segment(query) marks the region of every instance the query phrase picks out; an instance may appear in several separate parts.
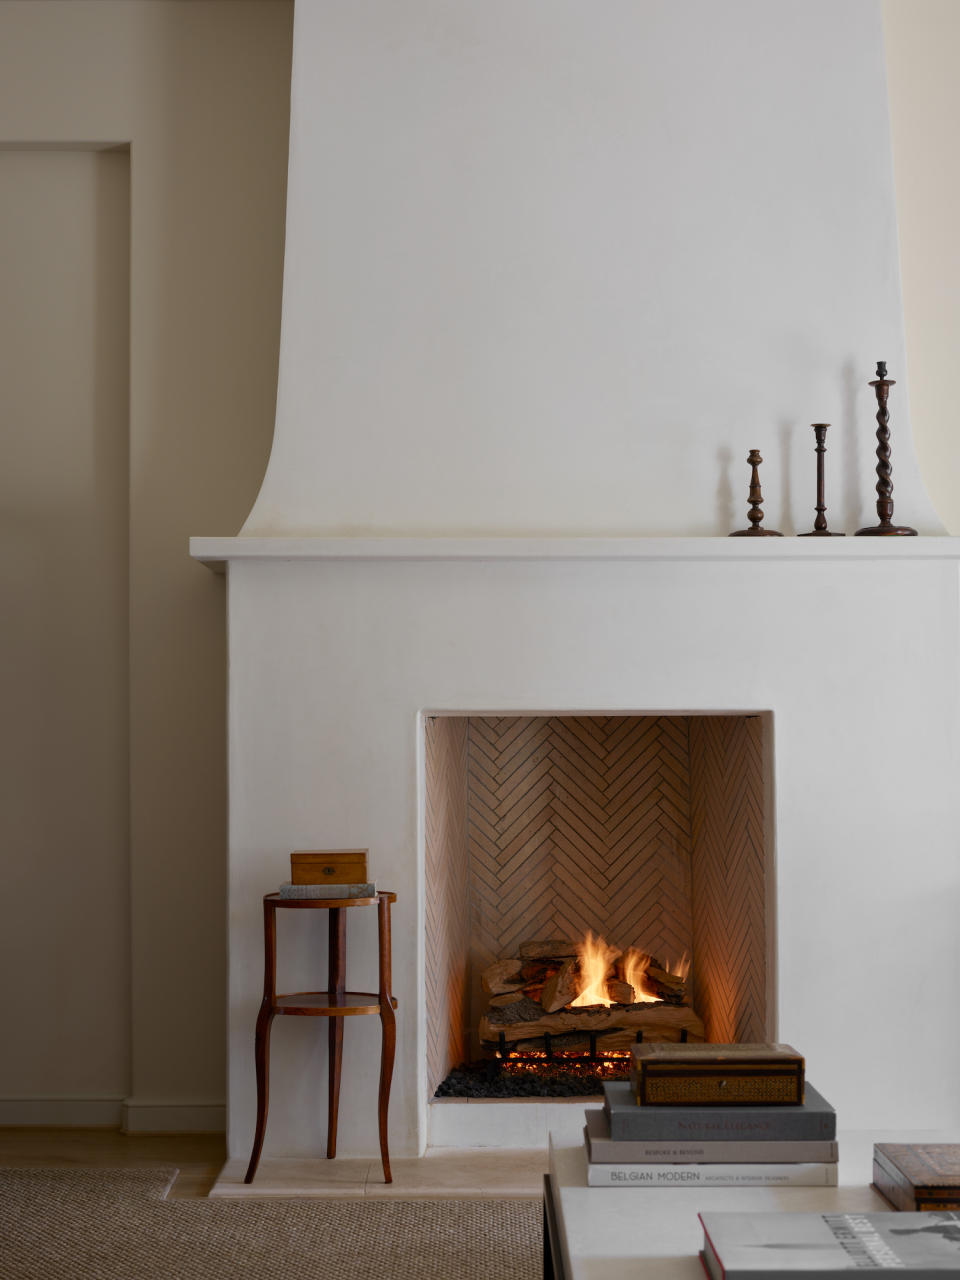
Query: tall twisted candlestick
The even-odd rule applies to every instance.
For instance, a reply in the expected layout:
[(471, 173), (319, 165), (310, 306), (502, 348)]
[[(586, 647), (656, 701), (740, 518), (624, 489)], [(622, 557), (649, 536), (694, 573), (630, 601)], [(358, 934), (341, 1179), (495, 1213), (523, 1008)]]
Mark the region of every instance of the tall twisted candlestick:
[(878, 496), (876, 507), (880, 525), (858, 529), (856, 536), (878, 536), (889, 535), (916, 536), (917, 530), (906, 526), (897, 526), (892, 523), (894, 505), (892, 495), (893, 491), (889, 423), (889, 414), (887, 408), (889, 388), (897, 383), (886, 378), (886, 362), (877, 362), (877, 378), (868, 384), (874, 387), (878, 406), (877, 419), (877, 482), (876, 489)]
[(751, 509), (748, 514), (748, 519), (751, 524), (750, 528), (733, 532), (728, 536), (783, 536), (780, 532), (759, 527), (765, 515), (761, 508), (763, 500), (758, 469), (759, 465), (763, 460), (757, 449), (752, 449), (748, 455), (747, 461), (751, 468), (751, 480), (749, 490), (749, 504)]
[(828, 530), (825, 513), (826, 509), (824, 493), (824, 465), (825, 443), (826, 434), (829, 424), (824, 423), (812, 424), (816, 442), (817, 466), (817, 502), (815, 508), (817, 512), (813, 530), (799, 536), (846, 536), (842, 533), (835, 533)]

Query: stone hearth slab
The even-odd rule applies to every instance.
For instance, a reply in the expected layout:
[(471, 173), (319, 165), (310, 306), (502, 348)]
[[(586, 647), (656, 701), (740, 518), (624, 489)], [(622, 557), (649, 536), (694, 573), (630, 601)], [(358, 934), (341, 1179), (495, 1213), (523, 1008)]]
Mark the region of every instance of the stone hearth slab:
[(430, 1150), (421, 1158), (392, 1159), (393, 1184), (384, 1184), (379, 1159), (262, 1159), (253, 1185), (243, 1184), (246, 1159), (231, 1159), (224, 1167), (210, 1193), (211, 1197), (236, 1199), (251, 1198), (331, 1197), (350, 1198), (434, 1198), (451, 1199), (494, 1198), (538, 1198), (542, 1193), (542, 1178), (548, 1167), (546, 1150), (487, 1150)]

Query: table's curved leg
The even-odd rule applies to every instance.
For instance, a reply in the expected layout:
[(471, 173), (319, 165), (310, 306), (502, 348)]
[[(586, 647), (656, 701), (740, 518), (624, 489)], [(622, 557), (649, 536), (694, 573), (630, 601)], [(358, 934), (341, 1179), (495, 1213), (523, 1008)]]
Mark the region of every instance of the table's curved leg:
[(396, 1023), (392, 993), (391, 960), (391, 935), (390, 906), (396, 896), (391, 892), (380, 892), (378, 896), (379, 983), (378, 987), (382, 1038), (381, 1065), (379, 1086), (378, 1113), (380, 1146), (385, 1182), (392, 1183), (388, 1146), (388, 1109), (394, 1062), (396, 1042)]
[(328, 1159), (333, 1159), (336, 1155), (338, 1124), (338, 1114), (342, 1059), (343, 1033), (343, 1019), (338, 1017), (328, 1018), (329, 1064), (328, 1130), (326, 1154)]
[(396, 1020), (391, 1001), (388, 999), (381, 1007), (380, 1013), (382, 1036), (381, 1066), (379, 1086), (378, 1114), (380, 1147), (385, 1183), (392, 1183), (388, 1145), (388, 1111), (396, 1044)]
[(252, 1182), (258, 1166), (264, 1139), (267, 1120), (269, 1097), (269, 1053), (270, 1033), (274, 1012), (269, 1001), (264, 999), (257, 1018), (255, 1037), (255, 1053), (257, 1092), (257, 1116), (254, 1142), (250, 1160), (244, 1180), (247, 1185)]
[[(328, 1127), (326, 1155), (330, 1160), (336, 1157), (339, 1100), (341, 1076), (343, 1036), (343, 1017), (330, 1017), (328, 1021)], [(346, 911), (342, 908), (330, 908), (328, 923), (328, 991), (338, 996), (343, 994), (345, 987), (346, 932)]]

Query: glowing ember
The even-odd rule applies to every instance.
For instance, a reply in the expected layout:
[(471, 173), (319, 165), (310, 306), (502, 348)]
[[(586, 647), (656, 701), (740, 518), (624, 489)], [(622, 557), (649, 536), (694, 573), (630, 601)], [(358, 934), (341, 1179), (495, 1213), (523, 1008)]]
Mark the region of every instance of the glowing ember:
[(501, 1062), (501, 1072), (515, 1076), (533, 1073), (541, 1075), (551, 1071), (573, 1076), (589, 1077), (595, 1079), (627, 1079), (629, 1074), (630, 1056), (629, 1051), (609, 1051), (597, 1054), (594, 1058), (581, 1053), (560, 1052), (549, 1055), (541, 1051), (529, 1051), (519, 1055), (509, 1056)]
[(607, 995), (606, 982), (608, 972), (620, 953), (618, 949), (607, 944), (602, 937), (595, 938), (591, 930), (578, 946), (581, 988), (577, 998), (567, 1007), (600, 1006), (610, 1007), (613, 1002)]

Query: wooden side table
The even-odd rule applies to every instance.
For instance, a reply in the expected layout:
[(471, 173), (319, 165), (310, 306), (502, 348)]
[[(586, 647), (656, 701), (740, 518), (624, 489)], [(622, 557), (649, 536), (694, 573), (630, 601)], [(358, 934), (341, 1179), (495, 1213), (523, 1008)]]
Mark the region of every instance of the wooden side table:
[[(274, 893), (264, 896), (264, 992), (256, 1023), (255, 1044), (257, 1091), (257, 1118), (253, 1149), (244, 1182), (251, 1183), (258, 1167), (266, 1128), (269, 1099), (269, 1050), (271, 1025), (275, 1014), (329, 1018), (329, 1074), (327, 1158), (335, 1158), (343, 1041), (343, 1019), (347, 1017), (380, 1014), (382, 1041), (378, 1104), (379, 1138), (385, 1183), (391, 1183), (387, 1126), (389, 1098), (396, 1044), (395, 998), (391, 995), (391, 956), (390, 905), (396, 901), (396, 893), (384, 890), (370, 898), (348, 899), (289, 899)], [(320, 992), (276, 993), (276, 913), (278, 909), (328, 910), (328, 990)], [(377, 993), (345, 991), (346, 909), (377, 905), (379, 949), (379, 989)]]

